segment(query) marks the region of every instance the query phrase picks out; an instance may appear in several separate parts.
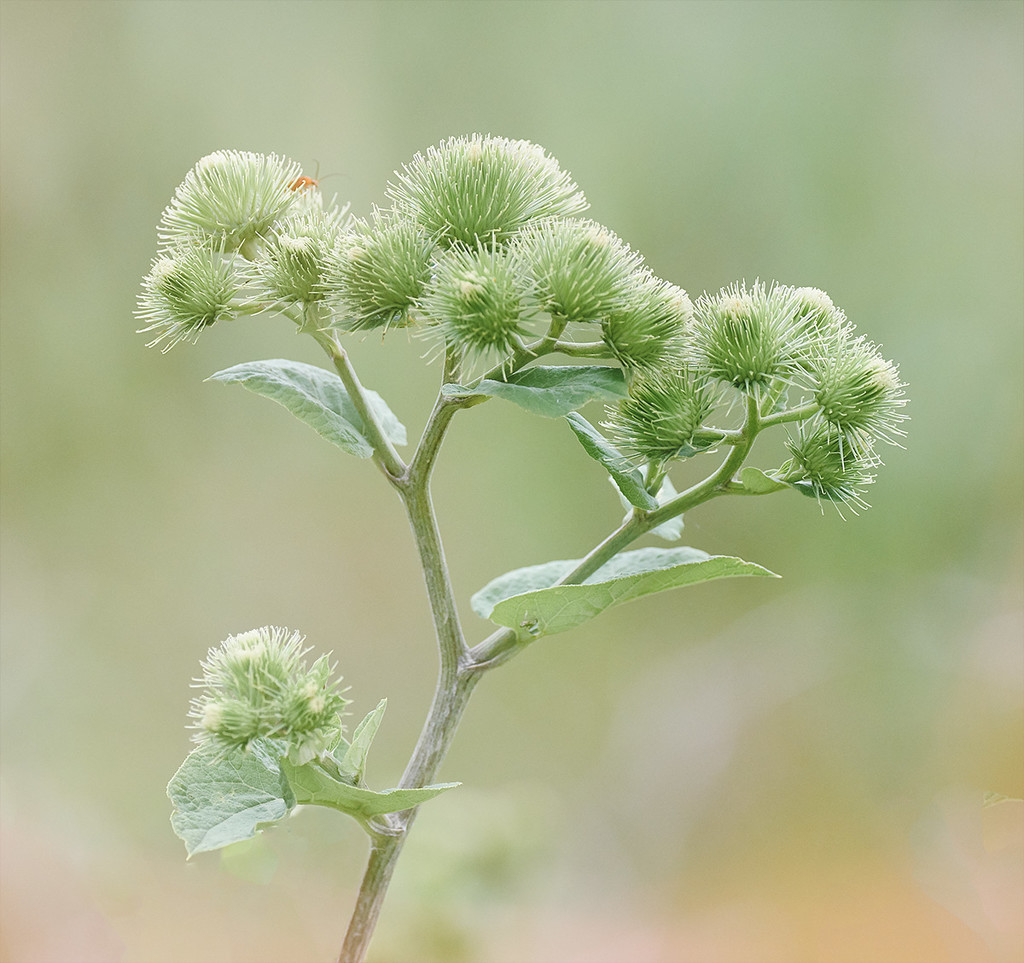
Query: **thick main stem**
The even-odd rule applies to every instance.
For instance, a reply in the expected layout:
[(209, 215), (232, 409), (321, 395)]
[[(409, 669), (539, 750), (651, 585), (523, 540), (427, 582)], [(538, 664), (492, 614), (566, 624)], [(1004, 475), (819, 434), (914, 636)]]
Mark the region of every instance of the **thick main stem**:
[[(337, 963), (362, 963), (372, 937), (394, 869), (418, 810), (412, 809), (400, 814), (397, 834), (375, 837), (371, 845), (371, 851), (349, 927), (339, 958)], [(440, 678), (431, 709), (419, 741), (400, 784), (402, 788), (419, 788), (432, 782), (452, 742), (460, 720), (479, 675), (465, 672), (457, 673), (447, 686)]]
[[(432, 706), (400, 784), (400, 788), (420, 788), (432, 782), (444, 759), (479, 675), (468, 671), (468, 653), (457, 612), (429, 489), (429, 478), (445, 430), (459, 404), (439, 399), (412, 462), (399, 478), (391, 478), (404, 500), (416, 543), (425, 580), (440, 656), (439, 675)], [(417, 811), (413, 809), (400, 813), (392, 834), (374, 835), (368, 864), (339, 959), (339, 963), (360, 963), (365, 957), (395, 866)]]

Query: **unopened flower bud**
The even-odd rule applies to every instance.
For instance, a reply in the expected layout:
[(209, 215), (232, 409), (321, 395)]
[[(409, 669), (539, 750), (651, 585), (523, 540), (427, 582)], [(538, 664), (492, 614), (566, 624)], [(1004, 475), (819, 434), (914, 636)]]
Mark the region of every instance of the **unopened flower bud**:
[(817, 345), (827, 352), (830, 344), (837, 338), (843, 337), (851, 326), (842, 310), (835, 306), (828, 294), (819, 289), (811, 287), (791, 287), (779, 284), (769, 292), (769, 297), (790, 311), (795, 324), (803, 333), (812, 352)]
[(327, 284), (343, 318), (342, 325), (354, 330), (406, 325), (411, 321), (410, 312), (420, 297), (430, 277), (430, 264), (436, 248), (423, 228), (410, 218), (375, 210), (370, 222), (359, 218), (337, 244), (327, 278)]
[(902, 384), (896, 366), (883, 358), (875, 346), (862, 338), (848, 339), (836, 341), (830, 354), (823, 355), (816, 366), (816, 380), (815, 399), (821, 407), (821, 417), (840, 431), (860, 439), (881, 439), (895, 444), (898, 436), (905, 435), (899, 425), (906, 417), (901, 410), (905, 403)]
[(148, 346), (162, 344), (162, 350), (168, 350), (180, 341), (195, 341), (203, 330), (221, 319), (232, 316), (239, 304), (235, 299), (244, 280), (231, 256), (225, 256), (210, 246), (186, 246), (168, 252), (155, 259), (148, 274), (144, 277), (135, 315), (143, 324), (138, 333), (155, 332)]
[(528, 223), (541, 217), (576, 214), (586, 209), (586, 201), (566, 172), (541, 148), (529, 142), (476, 134), (450, 139), (413, 158), (387, 190), (396, 210), (414, 218), (430, 235), (445, 245), (460, 243), (471, 248), (478, 243), (502, 243)]
[(645, 275), (641, 273), (642, 259), (608, 229), (590, 220), (553, 218), (532, 224), (517, 236), (512, 246), (513, 255), (523, 270), (534, 279), (540, 306), (553, 316), (567, 322), (600, 322), (614, 312), (625, 310)]
[(473, 249), (453, 248), (438, 259), (434, 266), (434, 276), (420, 304), (424, 314), (447, 345), (458, 346), (469, 352), (484, 353), (491, 350), (506, 352), (512, 349), (517, 336), (526, 332), (523, 324), (531, 315), (533, 308), (525, 282), (507, 255), (500, 248), (479, 246)]
[(808, 355), (809, 344), (806, 332), (795, 323), (792, 298), (767, 291), (762, 283), (757, 282), (749, 289), (742, 283), (724, 289), (714, 296), (702, 296), (696, 304), (692, 343), (695, 362), (713, 377), (746, 392), (768, 386), (776, 379), (789, 380)]
[(327, 212), (311, 206), (283, 221), (274, 234), (267, 238), (256, 265), (259, 278), (268, 296), (286, 302), (310, 303), (324, 299), (328, 293), (325, 277), (333, 262), (332, 255), (344, 225), (343, 214), (337, 211)]
[(677, 366), (683, 361), (686, 349), (686, 336), (693, 319), (693, 307), (684, 290), (643, 271), (623, 306), (612, 309), (602, 320), (602, 333), (603, 339), (617, 359), (627, 368), (653, 368)]
[(875, 481), (874, 469), (880, 463), (869, 444), (857, 443), (827, 426), (821, 426), (817, 430), (806, 432), (802, 430), (797, 438), (788, 440), (787, 445), (793, 457), (780, 471), (788, 482), (805, 494), (834, 504), (840, 510), (844, 504), (853, 511), (869, 507), (863, 498), (864, 489)]
[(210, 240), (220, 249), (226, 251), (240, 250), (249, 258), (258, 239), (269, 235), (273, 227), (302, 198), (291, 187), (300, 172), (299, 164), (273, 154), (263, 155), (247, 151), (219, 150), (201, 159), (186, 176), (163, 215), (159, 227), (159, 235), (166, 245), (178, 245), (184, 242)]
[(225, 697), (215, 702), (208, 703), (204, 708), (197, 728), (203, 735), (201, 741), (211, 742), (223, 747), (247, 746), (261, 734), (261, 713), (254, 707), (241, 699)]
[(654, 371), (637, 375), (630, 386), (628, 397), (615, 406), (607, 408), (608, 418), (604, 425), (610, 430), (613, 439), (626, 454), (651, 462), (660, 462), (687, 456), (706, 446), (694, 446), (695, 436), (714, 409), (717, 399), (713, 385), (703, 376), (682, 367)]

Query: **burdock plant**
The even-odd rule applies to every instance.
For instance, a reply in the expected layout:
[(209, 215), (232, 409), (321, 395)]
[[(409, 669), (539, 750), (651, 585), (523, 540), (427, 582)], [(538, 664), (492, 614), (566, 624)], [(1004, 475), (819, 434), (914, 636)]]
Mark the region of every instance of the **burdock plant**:
[[(160, 249), (143, 283), (137, 315), (154, 346), (195, 340), (219, 321), (269, 313), (288, 319), (326, 354), (329, 368), (284, 359), (242, 363), (212, 375), (277, 401), (342, 451), (371, 460), (405, 505), (422, 565), (441, 664), (433, 703), (399, 785), (378, 791), (364, 784), (365, 760), (384, 713), (383, 701), (349, 733), (341, 721), (346, 704), (325, 655), (306, 665), (302, 636), (287, 628), (265, 627), (236, 634), (208, 651), (190, 713), (196, 746), (171, 780), (172, 824), (191, 856), (247, 839), (301, 804), (326, 806), (355, 818), (369, 836), (369, 861), (340, 956), (342, 963), (363, 960), (393, 871), (420, 804), (458, 784), (434, 782), (474, 687), (482, 677), (546, 636), (573, 629), (607, 608), (648, 594), (728, 576), (772, 576), (760, 565), (687, 547), (630, 547), (647, 533), (678, 539), (683, 514), (722, 496), (761, 496), (790, 489), (856, 513), (881, 463), (875, 445), (902, 438), (904, 391), (896, 366), (864, 339), (824, 292), (807, 287), (741, 282), (692, 302), (682, 288), (653, 274), (638, 253), (600, 223), (581, 217), (588, 205), (573, 179), (540, 146), (497, 136), (455, 137), (414, 157), (387, 188), (388, 206), (357, 219), (324, 200), (315, 183), (288, 159), (225, 149), (200, 160), (178, 189), (159, 222)], [(612, 478), (627, 512), (597, 545), (577, 557), (510, 571), (478, 589), (469, 604), (495, 627), (484, 639), (466, 640), (455, 603), (429, 490), (431, 473), (453, 416), (495, 398), (567, 424), (566, 439)], [(405, 428), (382, 397), (362, 385), (343, 342), (354, 333), (407, 328), (426, 338), (425, 358), (441, 367), (440, 387), (420, 439), (407, 457)], [(759, 434), (776, 428), (785, 433), (789, 459), (774, 468), (750, 463)], [(678, 464), (691, 461), (710, 464), (703, 478), (677, 492), (670, 476)], [(578, 412), (591, 401), (606, 405), (599, 427)]]

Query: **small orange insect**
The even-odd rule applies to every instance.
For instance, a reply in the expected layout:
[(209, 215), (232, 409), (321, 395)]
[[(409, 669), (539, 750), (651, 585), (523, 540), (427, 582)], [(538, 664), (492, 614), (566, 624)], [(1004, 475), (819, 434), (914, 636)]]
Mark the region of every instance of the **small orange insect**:
[(319, 184), (319, 164), (317, 161), (316, 173), (316, 177), (301, 176), (296, 178), (288, 184), (289, 190), (293, 191), (300, 190), (304, 190), (308, 188), (317, 188)]

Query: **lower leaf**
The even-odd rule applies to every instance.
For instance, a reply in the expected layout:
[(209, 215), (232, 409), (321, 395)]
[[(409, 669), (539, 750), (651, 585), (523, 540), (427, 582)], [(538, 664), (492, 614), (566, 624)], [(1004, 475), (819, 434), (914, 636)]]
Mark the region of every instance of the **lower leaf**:
[(314, 763), (306, 766), (294, 766), (286, 759), (282, 759), (281, 767), (289, 782), (299, 804), (320, 805), (339, 810), (362, 820), (389, 813), (398, 812), (412, 808), (461, 783), (438, 784), (417, 789), (391, 789), (378, 792), (338, 780)]
[(578, 560), (550, 562), (510, 572), (494, 580), (473, 596), (471, 603), (475, 611), (499, 625), (514, 629), (523, 641), (568, 630), (589, 620), (610, 607), (657, 592), (720, 578), (744, 575), (778, 577), (766, 568), (731, 556), (712, 556), (692, 548), (657, 549), (645, 548), (617, 555), (581, 584), (555, 585), (578, 565)]
[(216, 849), (253, 837), (260, 827), (283, 818), (295, 805), (295, 798), (276, 761), (284, 748), (263, 740), (256, 740), (247, 751), (235, 750), (222, 758), (210, 747), (199, 747), (190, 753), (169, 783), (167, 793), (174, 806), (171, 821), (174, 832), (184, 841), (188, 856)]
[[(351, 815), (363, 824), (372, 817), (413, 808), (460, 783), (443, 783), (416, 789), (392, 789), (376, 791), (332, 777), (317, 761), (297, 766), (287, 760), (288, 746), (271, 739), (255, 740), (247, 750), (235, 750), (223, 756), (210, 747), (199, 747), (189, 754), (166, 788), (174, 807), (171, 819), (173, 831), (184, 841), (188, 857), (252, 838), (260, 829), (287, 816), (299, 804), (326, 806)], [(383, 710), (382, 704), (368, 717), (367, 738), (362, 742), (356, 739), (359, 774), (365, 761), (365, 752)]]

